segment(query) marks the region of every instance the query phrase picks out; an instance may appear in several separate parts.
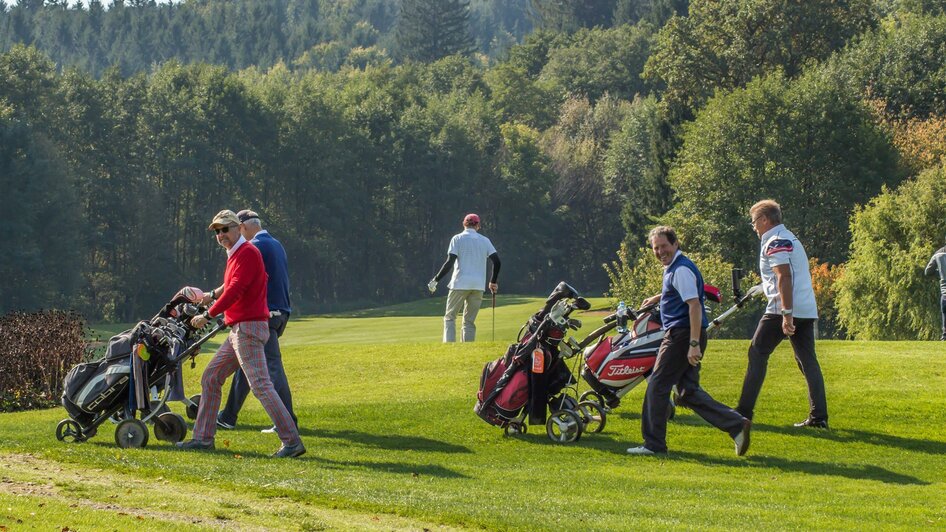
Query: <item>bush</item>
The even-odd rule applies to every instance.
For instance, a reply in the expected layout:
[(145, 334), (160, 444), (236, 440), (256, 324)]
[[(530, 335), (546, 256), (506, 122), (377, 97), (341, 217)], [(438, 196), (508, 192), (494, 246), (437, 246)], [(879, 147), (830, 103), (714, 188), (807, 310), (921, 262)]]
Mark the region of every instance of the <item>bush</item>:
[(864, 340), (933, 340), (940, 336), (939, 285), (937, 278), (924, 276), (924, 269), (933, 253), (941, 246), (946, 229), (946, 166), (926, 171), (895, 189), (886, 189), (869, 203), (856, 211), (851, 223), (851, 256), (837, 285), (837, 306), (839, 323), (851, 337)]
[(76, 313), (59, 311), (13, 312), (0, 317), (0, 412), (47, 407), (57, 404), (62, 391), (62, 381), (69, 368), (81, 361), (85, 353), (84, 330), (84, 320)]
[(813, 288), (818, 308), (818, 333), (821, 338), (843, 338), (844, 336), (838, 325), (836, 304), (837, 294), (837, 282), (843, 274), (843, 265), (831, 265), (827, 263), (821, 263), (815, 258), (810, 258), (809, 262)]

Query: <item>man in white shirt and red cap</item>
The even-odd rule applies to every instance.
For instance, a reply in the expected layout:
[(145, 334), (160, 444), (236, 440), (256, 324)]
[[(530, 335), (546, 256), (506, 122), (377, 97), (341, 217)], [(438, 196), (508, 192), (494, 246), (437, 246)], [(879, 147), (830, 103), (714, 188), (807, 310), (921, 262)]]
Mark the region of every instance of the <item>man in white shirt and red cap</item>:
[(497, 280), (500, 269), (500, 262), (497, 252), (490, 240), (479, 233), (480, 225), (480, 217), (476, 214), (466, 214), (463, 220), (464, 231), (453, 236), (448, 247), (448, 257), (437, 274), (427, 285), (431, 293), (435, 292), (439, 281), (453, 268), (453, 274), (448, 285), (449, 290), (444, 319), (443, 342), (456, 342), (456, 330), (455, 323), (457, 314), (463, 309), (462, 342), (471, 342), (475, 340), (475, 320), (481, 305), (483, 292), (487, 276), (487, 259), (492, 263), (492, 273), (488, 287), (491, 293), (495, 294), (498, 290)]

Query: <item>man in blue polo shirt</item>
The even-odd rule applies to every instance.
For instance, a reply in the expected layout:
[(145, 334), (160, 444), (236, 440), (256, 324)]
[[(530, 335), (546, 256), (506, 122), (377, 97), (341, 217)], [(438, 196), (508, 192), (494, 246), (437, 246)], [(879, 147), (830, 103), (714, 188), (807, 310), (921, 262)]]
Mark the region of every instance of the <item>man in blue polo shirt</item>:
[(751, 422), (731, 408), (713, 399), (699, 384), (699, 367), (707, 341), (706, 330), (708, 323), (704, 307), (705, 299), (702, 275), (694, 263), (682, 253), (674, 229), (662, 225), (653, 229), (648, 236), (654, 254), (664, 266), (662, 293), (642, 301), (641, 308), (659, 301), (664, 334), (655, 365), (649, 380), (642, 411), (642, 430), (644, 445), (626, 450), (631, 455), (652, 455), (667, 452), (666, 437), (667, 413), (672, 387), (676, 386), (679, 393), (677, 404), (691, 409), (708, 422), (731, 436), (735, 443), (735, 451), (738, 456), (743, 456), (749, 447)]
[[(281, 243), (262, 228), (260, 218), (256, 212), (249, 210), (243, 210), (236, 214), (241, 223), (239, 228), (244, 238), (254, 244), (260, 251), (268, 277), (267, 288), (267, 302), (270, 313), (269, 324), (270, 336), (264, 347), (267, 366), (274, 388), (288, 411), (294, 423), (298, 426), (298, 421), (293, 409), (290, 389), (281, 358), (281, 353), (278, 339), (284, 332), (291, 310), (289, 292), (288, 263), (286, 253)], [(247, 396), (251, 390), (243, 372), (239, 370), (233, 377), (230, 392), (224, 409), (218, 414), (217, 423), (220, 428), (234, 429), (238, 415)], [(273, 432), (275, 428), (268, 428), (262, 432)]]

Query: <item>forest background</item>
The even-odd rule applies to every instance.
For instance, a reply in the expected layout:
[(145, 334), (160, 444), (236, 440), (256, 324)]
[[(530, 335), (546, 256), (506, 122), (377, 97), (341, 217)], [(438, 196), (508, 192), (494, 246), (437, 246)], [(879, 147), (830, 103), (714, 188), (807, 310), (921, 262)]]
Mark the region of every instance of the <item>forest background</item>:
[[(466, 212), (478, 212), (503, 261), (502, 291), (540, 295), (564, 278), (586, 293), (604, 292), (635, 304), (659, 282), (659, 268), (645, 246), (646, 230), (659, 222), (673, 224), (711, 282), (726, 287), (731, 266), (755, 270), (758, 241), (748, 224), (747, 207), (766, 196), (782, 203), (787, 224), (805, 244), (812, 262), (824, 336), (929, 340), (939, 335), (937, 283), (922, 270), (946, 234), (946, 1), (922, 0), (337, 0), (187, 0), (182, 2), (21, 0), (0, 3), (0, 206), (5, 222), (0, 254), (0, 310), (71, 308), (96, 321), (131, 321), (149, 316), (182, 285), (212, 286), (218, 282), (225, 257), (205, 227), (220, 208), (255, 209), (289, 252), (294, 310), (308, 314), (417, 299), (445, 256), (446, 245)], [(752, 318), (745, 317), (729, 331), (742, 335)]]

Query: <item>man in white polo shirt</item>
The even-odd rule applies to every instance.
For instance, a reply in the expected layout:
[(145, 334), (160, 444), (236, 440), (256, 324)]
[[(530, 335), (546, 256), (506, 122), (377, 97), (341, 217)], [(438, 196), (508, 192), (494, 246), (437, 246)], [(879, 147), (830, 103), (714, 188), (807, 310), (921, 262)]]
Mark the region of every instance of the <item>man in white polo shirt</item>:
[(443, 342), (456, 342), (456, 330), (455, 323), (457, 314), (463, 309), (462, 342), (471, 342), (475, 340), (475, 320), (481, 305), (483, 291), (487, 275), (487, 259), (493, 264), (489, 289), (494, 295), (498, 290), (497, 280), (500, 268), (500, 261), (495, 248), (488, 238), (478, 233), (480, 226), (480, 217), (476, 214), (467, 214), (463, 220), (464, 231), (452, 237), (448, 250), (448, 257), (438, 273), (427, 285), (431, 293), (435, 292), (439, 281), (454, 266), (452, 277), (448, 286), (449, 290), (444, 319)]
[(939, 274), (941, 295), (940, 307), (942, 312), (942, 331), (941, 340), (946, 342), (946, 245), (937, 250), (932, 256), (925, 269), (925, 275), (929, 276), (935, 272)]
[(766, 374), (769, 356), (786, 336), (790, 339), (797, 363), (807, 382), (809, 399), (809, 414), (805, 420), (794, 425), (798, 427), (829, 428), (824, 380), (815, 352), (815, 325), (818, 316), (807, 256), (797, 237), (783, 226), (780, 206), (774, 200), (761, 200), (749, 209), (752, 227), (761, 239), (759, 263), (764, 292), (768, 300), (768, 305), (753, 337), (748, 354), (748, 366), (737, 411), (752, 420), (754, 408)]

